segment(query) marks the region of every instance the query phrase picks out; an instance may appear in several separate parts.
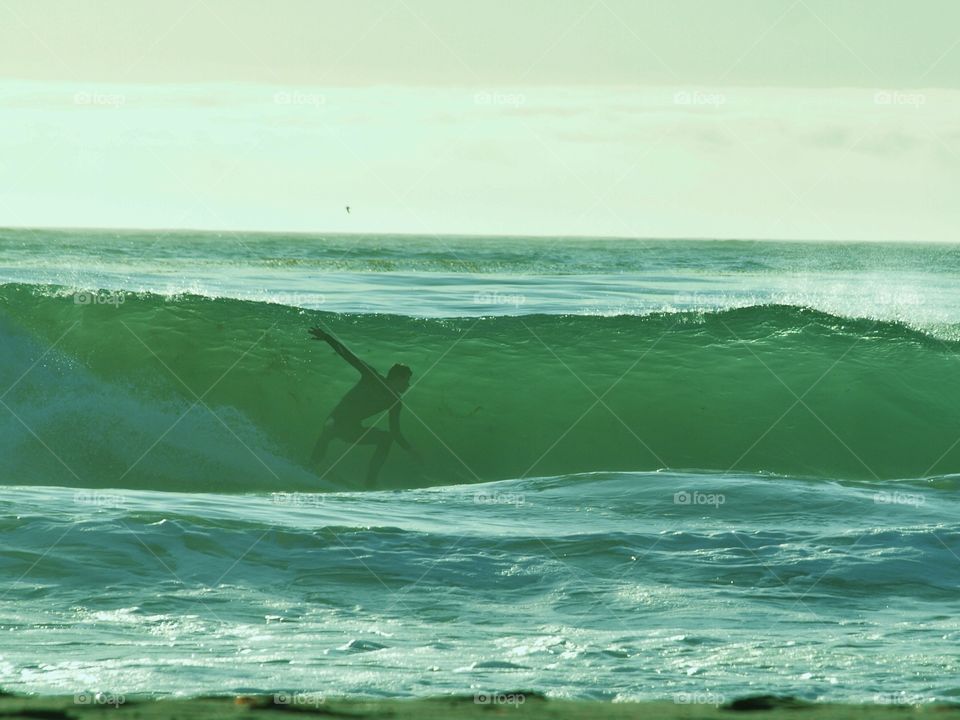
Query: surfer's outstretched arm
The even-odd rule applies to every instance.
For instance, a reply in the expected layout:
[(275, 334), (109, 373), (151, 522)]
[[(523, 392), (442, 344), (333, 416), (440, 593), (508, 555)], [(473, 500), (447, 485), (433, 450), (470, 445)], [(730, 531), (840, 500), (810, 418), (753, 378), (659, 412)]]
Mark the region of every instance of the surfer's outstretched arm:
[(319, 327), (309, 329), (315, 340), (321, 340), (327, 342), (333, 350), (363, 375), (368, 373), (375, 374), (375, 370), (361, 360), (348, 349), (339, 341), (331, 335)]

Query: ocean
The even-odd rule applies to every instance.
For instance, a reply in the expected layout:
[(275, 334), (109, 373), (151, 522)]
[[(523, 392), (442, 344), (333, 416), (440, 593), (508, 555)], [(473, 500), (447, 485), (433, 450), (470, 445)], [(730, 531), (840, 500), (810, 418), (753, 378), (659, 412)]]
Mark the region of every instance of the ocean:
[[(952, 245), (500, 237), (496, 238), (8, 229), (0, 239), (0, 690), (31, 693), (190, 696), (255, 692), (392, 697), (536, 690), (550, 697), (719, 703), (747, 694), (772, 693), (826, 701), (916, 703), (960, 698), (960, 354), (960, 248)], [(359, 378), (355, 369), (307, 331), (321, 326), (379, 372), (401, 362), (414, 371), (399, 422), (416, 455), (394, 446), (375, 482), (365, 478), (373, 447), (334, 441), (318, 466), (310, 453), (329, 413)]]

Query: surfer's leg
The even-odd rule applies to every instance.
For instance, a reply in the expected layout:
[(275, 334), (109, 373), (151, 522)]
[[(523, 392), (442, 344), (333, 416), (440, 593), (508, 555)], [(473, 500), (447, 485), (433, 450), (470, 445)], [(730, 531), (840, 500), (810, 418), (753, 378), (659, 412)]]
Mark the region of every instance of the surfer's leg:
[(387, 431), (376, 429), (371, 429), (366, 431), (364, 437), (357, 442), (365, 444), (372, 444), (376, 446), (375, 450), (369, 464), (366, 480), (368, 488), (373, 486), (380, 471), (387, 458), (393, 439), (392, 434)]
[(317, 465), (323, 458), (326, 454), (328, 447), (330, 443), (336, 435), (334, 420), (328, 420), (325, 425), (316, 443), (311, 456), (311, 465)]

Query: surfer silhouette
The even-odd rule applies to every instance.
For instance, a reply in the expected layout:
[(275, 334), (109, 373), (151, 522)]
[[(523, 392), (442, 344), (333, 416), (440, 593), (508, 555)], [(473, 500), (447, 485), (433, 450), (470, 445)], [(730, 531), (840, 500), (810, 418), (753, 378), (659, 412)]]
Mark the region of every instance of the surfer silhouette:
[[(391, 445), (395, 442), (405, 450), (418, 457), (415, 451), (401, 433), (399, 425), (399, 418), (402, 407), (401, 395), (408, 389), (412, 371), (406, 365), (396, 364), (392, 366), (385, 377), (355, 355), (334, 337), (318, 326), (309, 330), (315, 339), (327, 342), (333, 350), (360, 373), (360, 380), (339, 402), (327, 419), (313, 451), (311, 463), (316, 466), (325, 455), (331, 441), (337, 439), (353, 444), (363, 444), (376, 446), (368, 468), (366, 479), (368, 486), (373, 484), (387, 458)], [(363, 425), (362, 420), (389, 410), (389, 431)]]

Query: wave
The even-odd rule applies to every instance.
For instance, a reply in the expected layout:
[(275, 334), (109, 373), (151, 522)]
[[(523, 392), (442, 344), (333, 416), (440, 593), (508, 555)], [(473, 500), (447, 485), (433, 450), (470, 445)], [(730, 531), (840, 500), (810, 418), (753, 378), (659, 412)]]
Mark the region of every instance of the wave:
[[(0, 495), (0, 532), (6, 601), (3, 625), (16, 631), (19, 642), (6, 644), (0, 680), (7, 691), (59, 694), (103, 688), (115, 693), (161, 695), (246, 694), (322, 686), (329, 695), (464, 694), (479, 680), (492, 687), (541, 685), (557, 696), (578, 697), (600, 686), (603, 698), (661, 698), (664, 692), (713, 692), (730, 697), (742, 691), (745, 671), (757, 692), (784, 692), (811, 699), (917, 698), (942, 700), (957, 696), (955, 675), (943, 672), (955, 658), (958, 633), (952, 607), (960, 577), (960, 500), (954, 487), (898, 482), (843, 482), (738, 473), (603, 473), (381, 492), (215, 494), (50, 487), (7, 487)], [(37, 647), (53, 648), (56, 656), (38, 666)], [(921, 670), (903, 677), (904, 656)], [(171, 668), (190, 668), (189, 682)]]
[[(231, 571), (231, 582), (287, 588), (316, 586), (318, 568), (344, 588), (397, 582), (398, 588), (423, 578), (423, 560), (443, 557), (455, 546), (462, 564), (445, 572), (465, 587), (481, 577), (504, 577), (505, 583), (539, 593), (550, 576), (553, 559), (620, 576), (627, 558), (642, 558), (645, 577), (668, 583), (764, 588), (766, 593), (787, 590), (876, 597), (881, 592), (941, 599), (956, 593), (957, 569), (950, 561), (959, 539), (955, 490), (903, 485), (899, 482), (830, 484), (789, 477), (660, 472), (656, 473), (598, 473), (394, 492), (221, 495), (217, 494), (34, 487), (9, 488), (1, 504), (0, 526), (8, 546), (17, 550), (9, 570), (15, 577), (29, 570), (67, 527), (80, 526), (67, 543), (51, 550), (47, 563), (24, 591), (35, 592), (53, 582), (89, 594), (105, 583), (135, 583), (171, 581), (170, 568), (175, 568), (178, 580), (216, 585), (227, 559), (242, 558)], [(518, 557), (527, 559), (529, 573), (509, 572)], [(247, 558), (251, 538), (259, 538), (255, 553)], [(584, 523), (583, 507), (591, 508), (590, 523)], [(150, 561), (155, 553), (166, 559), (166, 565)], [(354, 554), (343, 552), (345, 542), (355, 549)], [(492, 542), (499, 552), (487, 555)], [(367, 560), (358, 566), (357, 553)]]
[(356, 373), (323, 344), (310, 340), (306, 328), (320, 323), (381, 371), (400, 361), (414, 369), (403, 418), (404, 432), (424, 457), (421, 465), (395, 448), (377, 487), (397, 488), (600, 471), (706, 468), (722, 472), (764, 472), (851, 479), (924, 477), (960, 469), (960, 343), (939, 339), (896, 323), (841, 317), (801, 307), (769, 304), (716, 312), (681, 312), (634, 316), (546, 316), (423, 319), (386, 315), (343, 315), (233, 299), (122, 293), (80, 296), (49, 286), (0, 285), (0, 381), (4, 390), (0, 419), (4, 483), (226, 492), (361, 488), (370, 449), (334, 445), (325, 464), (315, 471), (307, 459), (325, 417), (356, 379)]

